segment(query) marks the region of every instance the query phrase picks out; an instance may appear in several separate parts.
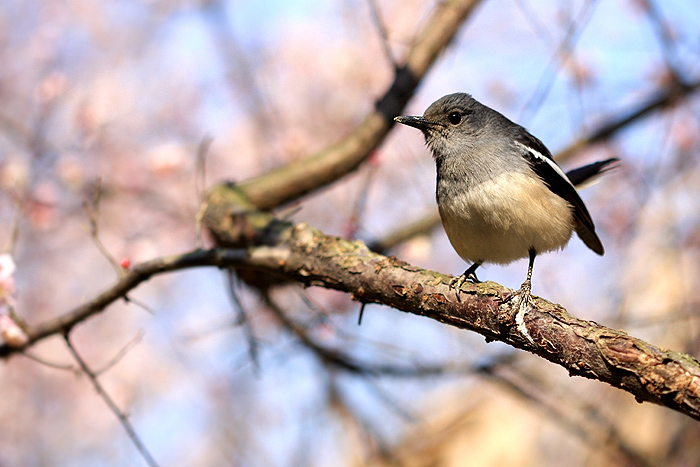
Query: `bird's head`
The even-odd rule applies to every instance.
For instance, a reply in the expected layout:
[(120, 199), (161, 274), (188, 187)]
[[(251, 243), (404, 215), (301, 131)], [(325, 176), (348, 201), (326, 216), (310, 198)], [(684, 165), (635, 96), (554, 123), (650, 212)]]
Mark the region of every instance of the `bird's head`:
[(474, 147), (484, 133), (491, 115), (490, 109), (472, 98), (468, 93), (456, 93), (442, 97), (429, 106), (422, 116), (401, 116), (394, 118), (397, 122), (420, 129), (423, 133), (427, 143), (436, 158), (441, 154), (448, 154), (457, 148)]

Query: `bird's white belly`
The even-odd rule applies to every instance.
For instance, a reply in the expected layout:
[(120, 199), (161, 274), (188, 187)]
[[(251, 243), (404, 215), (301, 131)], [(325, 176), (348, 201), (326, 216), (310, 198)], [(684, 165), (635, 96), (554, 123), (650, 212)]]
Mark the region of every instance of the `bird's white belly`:
[(505, 173), (448, 199), (441, 199), (439, 209), (443, 224), (452, 246), (463, 259), (473, 262), (479, 261), (505, 264), (527, 256), (530, 249), (534, 248), (537, 254), (565, 247), (571, 237), (573, 230), (573, 210), (566, 201), (549, 190), (540, 180), (510, 173)]

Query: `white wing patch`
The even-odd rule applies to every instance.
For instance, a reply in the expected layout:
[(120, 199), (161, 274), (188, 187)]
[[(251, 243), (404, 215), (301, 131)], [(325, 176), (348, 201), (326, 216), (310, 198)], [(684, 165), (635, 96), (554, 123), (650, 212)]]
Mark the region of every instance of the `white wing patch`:
[(533, 148), (521, 143), (517, 141), (514, 141), (516, 145), (517, 145), (524, 149), (528, 152), (532, 153), (540, 161), (546, 163), (558, 173), (562, 179), (566, 181), (570, 185), (575, 188), (569, 179), (558, 165), (554, 161), (549, 158), (544, 156), (540, 152)]

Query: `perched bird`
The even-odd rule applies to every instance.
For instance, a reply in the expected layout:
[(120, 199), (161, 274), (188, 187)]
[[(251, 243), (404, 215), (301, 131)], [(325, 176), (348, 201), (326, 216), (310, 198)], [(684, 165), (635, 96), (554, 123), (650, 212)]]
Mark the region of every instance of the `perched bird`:
[(527, 278), (520, 288), (521, 304), (529, 300), (533, 265), (536, 255), (565, 247), (575, 231), (584, 244), (601, 256), (604, 250), (590, 215), (575, 187), (610, 169), (618, 159), (610, 159), (585, 166), (565, 174), (555, 162), (545, 145), (521, 126), (463, 92), (442, 97), (428, 107), (423, 116), (402, 116), (394, 118), (397, 122), (421, 129), (437, 166), (437, 203), (444, 228), (453, 247), (463, 259), (473, 264), (451, 284), (459, 290), (466, 278), (477, 282), (476, 269), (485, 262), (506, 264), (525, 257), (530, 257)]

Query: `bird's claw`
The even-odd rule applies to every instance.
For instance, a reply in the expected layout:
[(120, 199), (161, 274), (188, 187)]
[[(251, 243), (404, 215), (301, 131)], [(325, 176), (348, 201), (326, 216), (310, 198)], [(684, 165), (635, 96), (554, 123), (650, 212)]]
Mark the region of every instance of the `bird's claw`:
[(462, 285), (467, 281), (469, 281), (476, 284), (481, 282), (477, 277), (475, 273), (471, 271), (466, 271), (466, 272), (458, 276), (452, 278), (449, 283), (450, 288), (454, 289), (455, 291), (458, 302), (460, 301), (460, 293)]
[(521, 286), (516, 295), (518, 298), (517, 311), (515, 317), (516, 328), (531, 344), (535, 345), (534, 340), (529, 333), (525, 323), (525, 316), (532, 305), (531, 302), (531, 282), (528, 278)]

